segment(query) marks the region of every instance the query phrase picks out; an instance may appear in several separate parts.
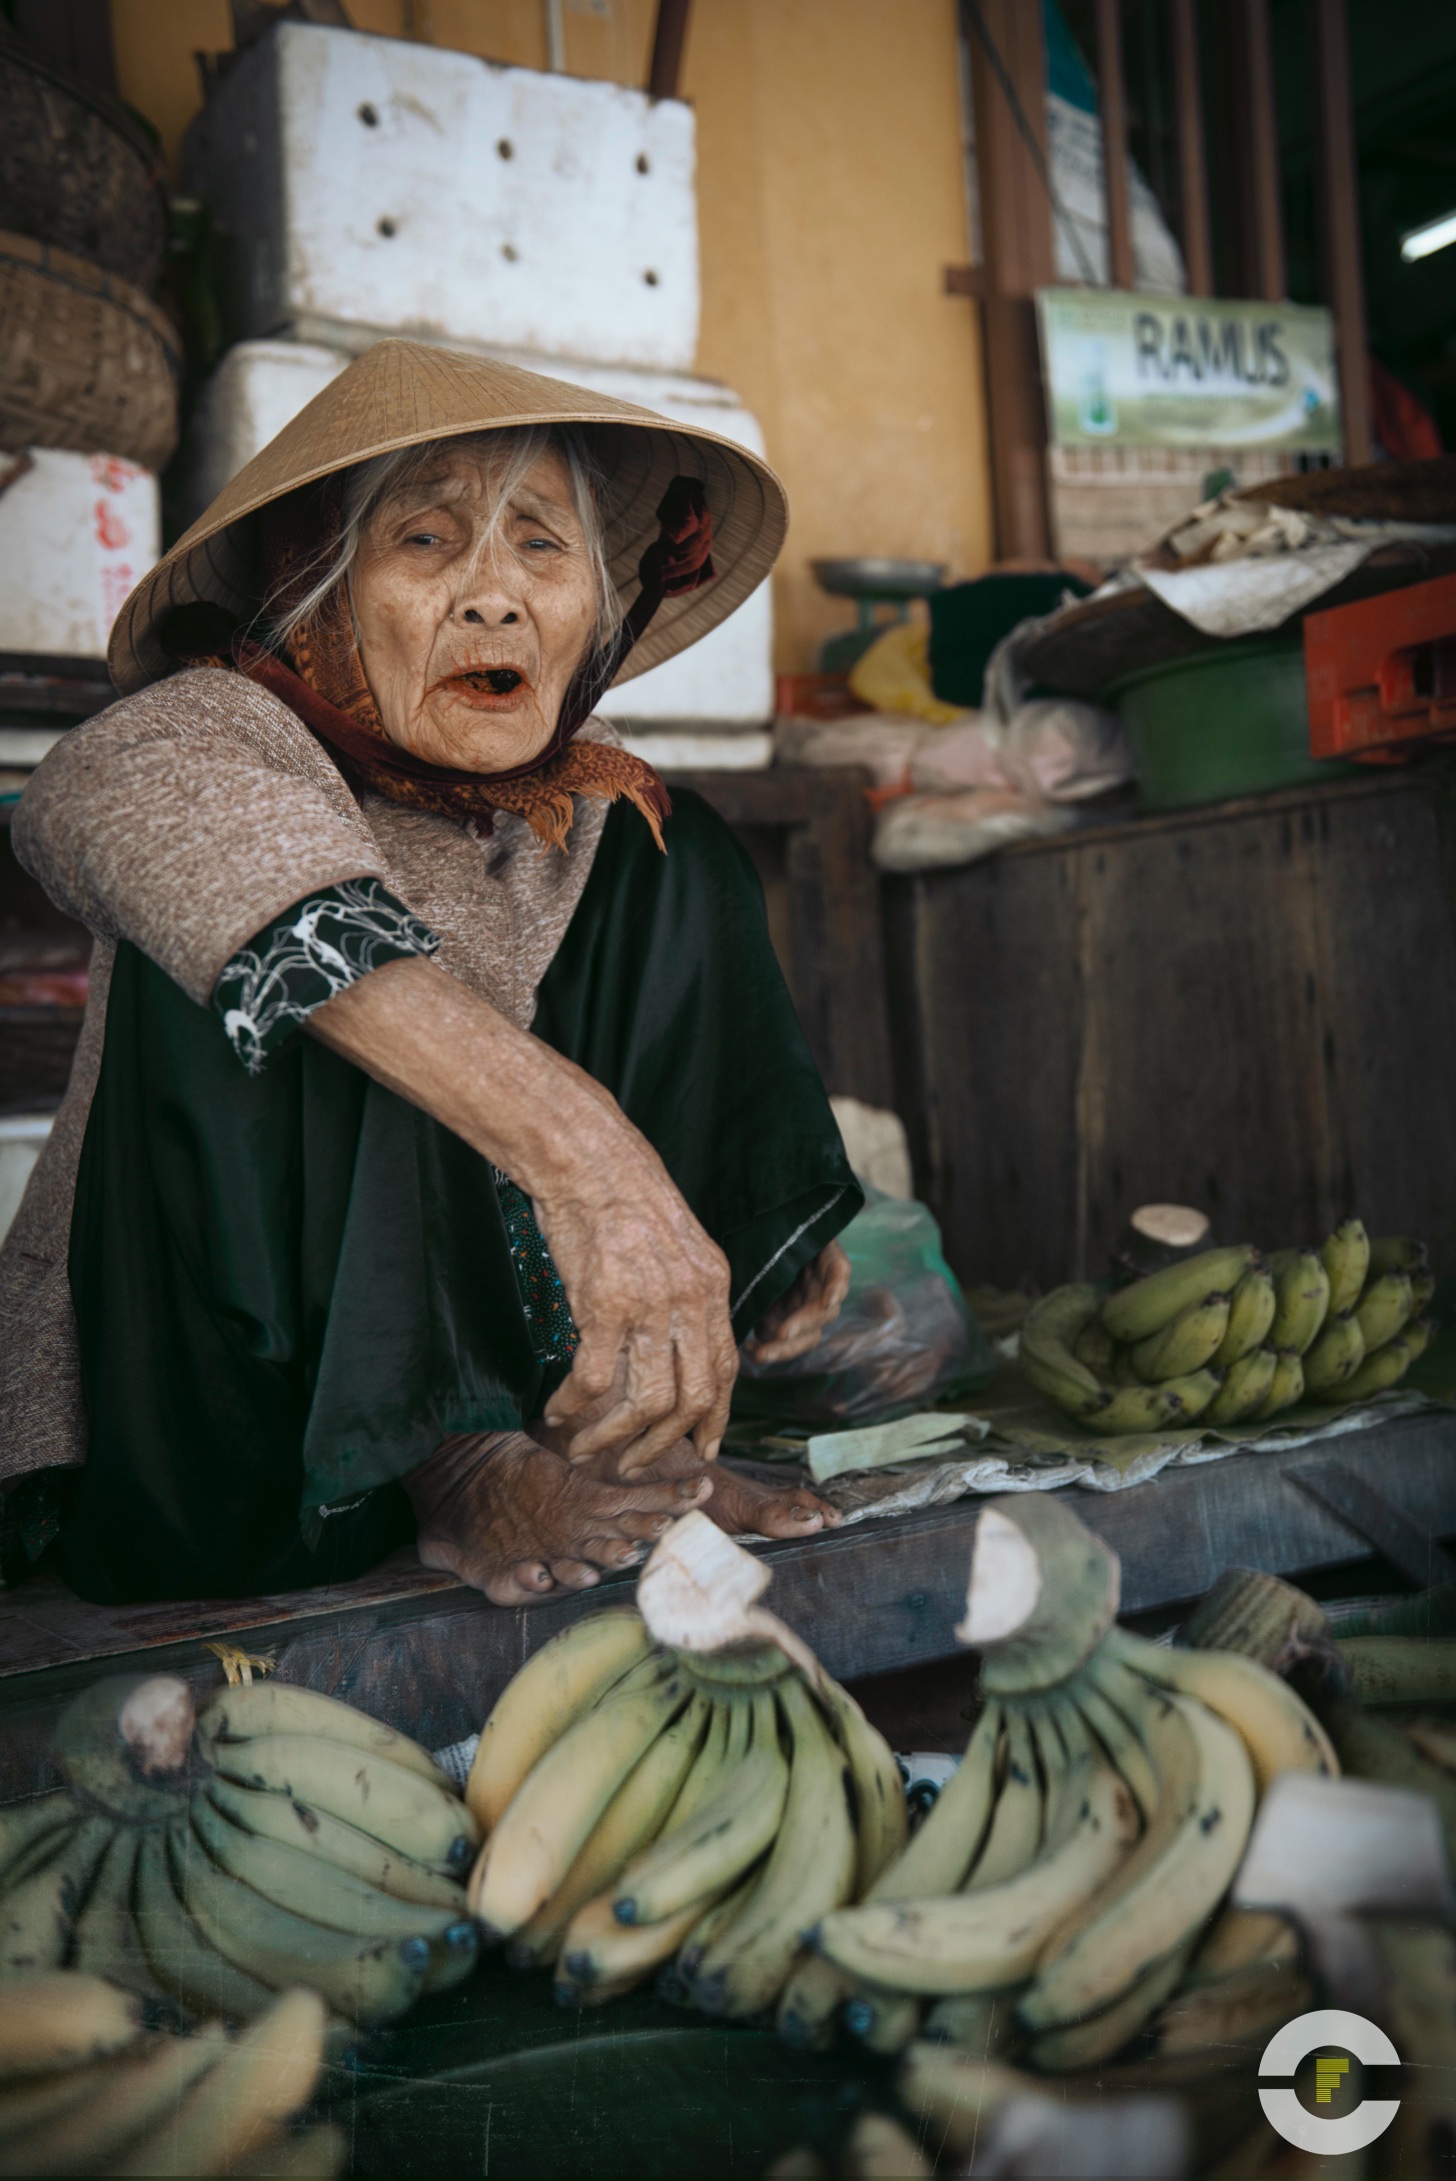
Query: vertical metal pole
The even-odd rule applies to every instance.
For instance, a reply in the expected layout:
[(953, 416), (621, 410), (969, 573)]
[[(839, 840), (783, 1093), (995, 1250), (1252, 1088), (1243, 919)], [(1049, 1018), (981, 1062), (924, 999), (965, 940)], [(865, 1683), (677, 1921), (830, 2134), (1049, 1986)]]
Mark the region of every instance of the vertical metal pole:
[(1199, 60), (1196, 0), (1171, 0), (1173, 80), (1180, 190), (1182, 245), (1189, 291), (1193, 296), (1212, 296), (1214, 277)]
[(648, 84), (648, 94), (654, 98), (677, 98), (680, 94), (680, 83), (692, 0), (658, 0)]
[(1345, 459), (1352, 467), (1368, 463), (1372, 457), (1369, 374), (1358, 196), (1345, 0), (1309, 0), (1309, 24), (1314, 65), (1317, 208), (1325, 298), (1334, 316), (1341, 389)]
[(1053, 282), (1052, 212), (1046, 185), (1045, 59), (1040, 8), (1033, 0), (964, 0), (962, 14), (970, 53), (985, 280), (983, 319), (988, 417), (998, 557), (1046, 559), (1052, 547), (1046, 473), (1046, 429), (1033, 294)]
[(1095, 0), (1099, 114), (1102, 134), (1109, 282), (1114, 288), (1126, 290), (1135, 286), (1135, 271), (1128, 180), (1128, 127), (1120, 0)]
[(1250, 283), (1253, 296), (1266, 301), (1284, 301), (1287, 290), (1281, 184), (1268, 7), (1268, 0), (1236, 0), (1239, 43), (1239, 79), (1242, 164), (1247, 188), (1246, 222)]

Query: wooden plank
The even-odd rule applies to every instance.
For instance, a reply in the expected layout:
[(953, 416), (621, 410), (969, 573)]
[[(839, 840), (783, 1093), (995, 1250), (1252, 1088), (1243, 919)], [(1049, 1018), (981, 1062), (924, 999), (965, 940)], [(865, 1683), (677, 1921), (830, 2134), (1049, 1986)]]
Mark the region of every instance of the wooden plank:
[(1194, 297), (1214, 295), (1214, 273), (1197, 28), (1196, 0), (1171, 0), (1173, 83), (1179, 179), (1181, 238), (1189, 292)]
[(1136, 285), (1128, 179), (1128, 115), (1120, 4), (1120, 0), (1095, 0), (1099, 118), (1101, 122), (1108, 247), (1108, 279), (1114, 288), (1129, 290)]
[(1249, 293), (1262, 300), (1282, 301), (1287, 293), (1282, 190), (1268, 0), (1235, 0), (1234, 15), (1236, 43), (1235, 81), (1237, 102), (1234, 117)]
[(679, 97), (683, 63), (691, 11), (691, 0), (658, 0), (647, 89), (653, 99), (674, 99)]
[(1361, 235), (1345, 0), (1308, 0), (1314, 84), (1317, 211), (1325, 298), (1333, 314), (1339, 364), (1346, 466), (1363, 466), (1372, 460), (1371, 412)]
[(999, 557), (1047, 558), (1052, 548), (1045, 470), (1046, 427), (1032, 295), (1055, 278), (1045, 123), (1045, 63), (1040, 10), (1019, 0), (963, 0), (962, 12), (970, 61), (983, 258), (987, 290), (982, 313), (990, 453)]
[[(631, 1576), (607, 1581), (597, 1590), (515, 1611), (497, 1608), (459, 1585), (437, 1582), (426, 1592), (404, 1584), (390, 1597), (378, 1571), (359, 1586), (340, 1586), (325, 1609), (314, 1610), (308, 1597), (261, 1601), (276, 1617), (239, 1619), (239, 1637), (249, 1649), (276, 1648), (281, 1678), (345, 1697), (437, 1748), (475, 1731), (496, 1695), (527, 1656), (572, 1620), (630, 1592)], [(1166, 1471), (1150, 1484), (1120, 1493), (1075, 1492), (1070, 1503), (1118, 1551), (1123, 1563), (1123, 1611), (1136, 1614), (1193, 1600), (1231, 1563), (1289, 1574), (1366, 1558), (1365, 1541), (1293, 1484), (1286, 1471), (1309, 1456), (1301, 1449)], [(816, 1540), (758, 1547), (773, 1569), (772, 1605), (808, 1639), (836, 1678), (852, 1679), (955, 1655), (954, 1629), (962, 1613), (978, 1499), (893, 1521), (868, 1521)], [(46, 1752), (56, 1712), (69, 1695), (104, 1671), (176, 1671), (200, 1693), (218, 1685), (218, 1664), (204, 1648), (202, 1629), (187, 1632), (186, 1607), (171, 1607), (171, 1626), (140, 1617), (129, 1631), (119, 1614), (109, 1651), (0, 1676), (0, 1801), (36, 1791), (52, 1779)], [(1340, 1459), (1432, 1537), (1456, 1534), (1456, 1416), (1431, 1412), (1340, 1440)], [(8, 1656), (3, 1616), (16, 1610), (7, 1601), (0, 1609), (0, 1658)]]
[(1456, 1071), (1456, 944), (1450, 884), (1452, 830), (1436, 775), (1356, 782), (1152, 819), (1028, 847), (961, 870), (929, 873), (890, 888), (891, 989), (902, 1089), (920, 1105), (912, 1146), (919, 1187), (940, 1216), (951, 1261), (964, 1279), (1050, 1283), (1099, 1272), (1129, 1210), (1139, 1201), (1189, 1201), (1209, 1211), (1218, 1232), (1275, 1246), (1322, 1234), (1353, 1206), (1378, 1230), (1426, 1233), (1439, 1263), (1456, 1262), (1456, 1160), (1445, 1085)]

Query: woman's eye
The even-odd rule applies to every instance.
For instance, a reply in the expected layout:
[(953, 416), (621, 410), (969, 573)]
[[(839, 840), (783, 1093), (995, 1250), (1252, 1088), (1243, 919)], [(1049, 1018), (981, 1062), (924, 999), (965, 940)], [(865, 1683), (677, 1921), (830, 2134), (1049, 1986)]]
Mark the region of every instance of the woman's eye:
[(434, 533), (423, 532), (412, 534), (406, 538), (405, 542), (410, 545), (433, 546), (442, 542), (440, 535)]
[(561, 550), (558, 541), (545, 536), (536, 536), (522, 540), (522, 549), (529, 551), (555, 552)]

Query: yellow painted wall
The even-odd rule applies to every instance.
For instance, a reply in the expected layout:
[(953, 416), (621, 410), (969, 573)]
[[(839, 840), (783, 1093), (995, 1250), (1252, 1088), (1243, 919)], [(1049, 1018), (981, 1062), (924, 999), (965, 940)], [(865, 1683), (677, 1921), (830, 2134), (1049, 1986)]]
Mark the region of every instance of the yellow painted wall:
[[(770, 454), (788, 486), (795, 517), (776, 582), (779, 666), (806, 669), (821, 637), (847, 625), (847, 609), (817, 591), (807, 563), (819, 554), (885, 553), (945, 560), (955, 576), (979, 571), (991, 555), (990, 496), (974, 306), (942, 294), (942, 266), (967, 258), (954, 0), (695, 0), (682, 88), (697, 110), (703, 302), (698, 369), (731, 383), (763, 423)], [(122, 93), (159, 126), (172, 154), (200, 95), (193, 53), (231, 44), (228, 0), (112, 0)], [(545, 65), (545, 12), (540, 0), (348, 0), (357, 27), (394, 36), (408, 32), (527, 67)], [(565, 0), (566, 63), (574, 74), (644, 83), (654, 15), (652, 0)]]

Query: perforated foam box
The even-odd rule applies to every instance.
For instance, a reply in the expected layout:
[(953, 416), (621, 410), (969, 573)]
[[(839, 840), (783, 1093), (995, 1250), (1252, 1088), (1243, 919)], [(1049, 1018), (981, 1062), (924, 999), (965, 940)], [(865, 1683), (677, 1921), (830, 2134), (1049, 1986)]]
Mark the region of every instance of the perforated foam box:
[(95, 660), (104, 657), (112, 624), (125, 598), (158, 557), (160, 546), (160, 499), (155, 475), (115, 456), (33, 448), (0, 497), (0, 651)]
[(666, 369), (692, 368), (699, 310), (693, 111), (686, 105), (600, 82), (512, 67), (408, 41), (288, 21), (275, 27), (237, 58), (190, 129), (183, 157), (187, 184), (208, 200), (227, 241), (239, 331), (338, 342), (341, 329), (360, 327)]

